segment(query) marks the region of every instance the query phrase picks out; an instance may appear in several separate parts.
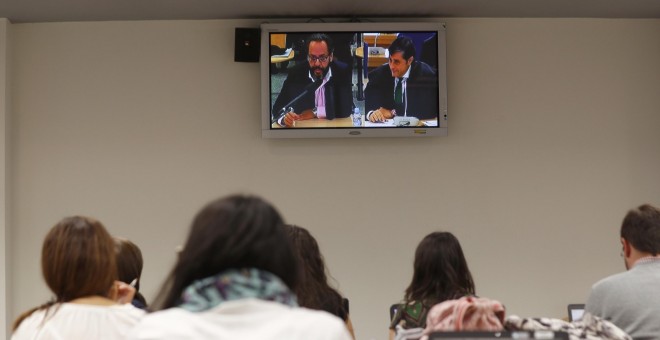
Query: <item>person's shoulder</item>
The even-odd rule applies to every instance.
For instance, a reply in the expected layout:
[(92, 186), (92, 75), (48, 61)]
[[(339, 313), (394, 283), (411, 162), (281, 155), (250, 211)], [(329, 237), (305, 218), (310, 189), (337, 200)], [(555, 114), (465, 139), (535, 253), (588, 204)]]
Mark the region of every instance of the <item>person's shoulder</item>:
[(391, 78), (391, 71), (388, 64), (384, 64), (375, 68), (372, 72), (376, 74), (385, 74), (390, 76)]
[(316, 310), (303, 307), (298, 307), (296, 308), (291, 308), (291, 313), (297, 317), (311, 320), (314, 319), (322, 321), (322, 322), (327, 321), (332, 323), (338, 320), (341, 321), (337, 317), (326, 311), (320, 310)]
[(437, 74), (435, 70), (430, 66), (424, 62), (420, 61), (414, 61), (413, 64), (412, 73), (414, 74), (428, 77), (429, 76), (436, 76)]
[(369, 81), (367, 85), (373, 81), (381, 81), (392, 80), (393, 78), (388, 64), (384, 64), (374, 69), (368, 73), (368, 77)]
[(195, 313), (189, 311), (182, 308), (175, 307), (167, 309), (153, 312), (148, 314), (143, 317), (143, 321), (146, 322), (164, 321), (171, 320), (179, 320), (188, 319), (194, 317)]
[(348, 70), (348, 64), (345, 63), (341, 61), (337, 60), (333, 60), (331, 65), (332, 65), (333, 68), (337, 68), (343, 70)]
[(180, 308), (171, 308), (164, 310), (158, 311), (145, 315), (135, 326), (129, 333), (127, 339), (187, 339), (187, 335), (189, 331), (186, 326), (190, 324), (195, 317), (194, 313), (188, 311)]
[(298, 63), (288, 70), (288, 73), (287, 78), (296, 78), (294, 77), (303, 78), (308, 78), (309, 74), (309, 66), (305, 63)]
[(134, 319), (140, 319), (146, 315), (146, 311), (142, 309), (135, 307), (130, 302), (126, 304), (111, 306), (109, 309), (111, 312), (119, 317)]
[[(321, 339), (351, 339), (350, 335), (347, 330), (346, 325), (342, 319), (325, 311), (308, 309), (300, 307), (301, 308), (291, 308), (291, 317), (296, 320), (296, 324), (303, 328), (299, 332), (305, 333), (308, 338)], [(314, 325), (314, 327), (310, 327), (309, 325)]]
[(331, 65), (332, 73), (333, 73), (333, 77), (338, 76), (336, 77), (347, 78), (352, 77), (352, 73), (348, 65), (340, 61), (334, 61)]
[(13, 333), (11, 338), (12, 340), (27, 339), (33, 339), (34, 335), (33, 334), (40, 326), (43, 322), (46, 310), (37, 310), (23, 320), (18, 327)]
[(630, 274), (627, 270), (626, 272), (623, 272), (611, 275), (601, 279), (592, 285), (592, 292), (605, 291), (616, 289), (623, 283), (627, 281)]

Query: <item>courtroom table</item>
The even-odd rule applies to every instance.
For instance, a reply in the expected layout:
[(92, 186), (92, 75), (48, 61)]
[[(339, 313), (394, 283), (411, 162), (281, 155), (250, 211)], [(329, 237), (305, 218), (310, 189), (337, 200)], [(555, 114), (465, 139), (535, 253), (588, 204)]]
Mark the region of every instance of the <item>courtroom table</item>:
[(295, 56), (295, 52), (291, 49), (287, 52), (290, 52), (286, 55), (275, 55), (270, 57), (270, 62), (273, 63), (278, 63), (292, 60)]
[[(295, 121), (295, 126), (291, 128), (331, 128), (335, 127), (348, 128), (353, 127), (352, 120), (350, 116), (345, 118), (337, 118), (332, 120), (315, 118), (314, 119), (304, 120)], [(363, 128), (395, 127), (392, 125), (386, 125), (384, 122), (382, 126), (378, 126), (380, 123), (371, 123), (369, 127), (365, 126), (364, 115), (363, 116)], [(424, 123), (426, 121), (437, 121), (434, 119), (430, 120), (420, 120), (417, 126), (425, 126)], [(272, 128), (284, 128), (276, 122), (272, 123)]]

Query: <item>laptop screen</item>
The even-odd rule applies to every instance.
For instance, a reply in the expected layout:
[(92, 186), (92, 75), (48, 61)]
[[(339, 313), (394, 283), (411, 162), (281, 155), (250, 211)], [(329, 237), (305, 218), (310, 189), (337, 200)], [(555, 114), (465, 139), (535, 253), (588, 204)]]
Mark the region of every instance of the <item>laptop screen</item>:
[(571, 321), (577, 321), (581, 320), (584, 313), (585, 304), (569, 304), (568, 307), (568, 320)]
[(558, 332), (546, 330), (540, 331), (524, 331), (502, 332), (434, 332), (429, 335), (429, 340), (447, 340), (451, 339), (456, 340), (486, 340), (509, 339), (537, 339), (560, 340), (568, 340), (569, 338), (567, 333), (563, 332)]

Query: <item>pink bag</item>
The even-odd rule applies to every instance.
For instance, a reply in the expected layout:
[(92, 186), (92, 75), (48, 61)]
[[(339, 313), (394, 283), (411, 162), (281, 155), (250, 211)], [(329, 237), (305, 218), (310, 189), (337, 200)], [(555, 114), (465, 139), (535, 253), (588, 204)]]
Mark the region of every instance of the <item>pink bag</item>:
[(426, 335), (436, 331), (502, 331), (505, 314), (505, 310), (502, 304), (497, 301), (485, 298), (469, 297), (461, 298), (456, 300), (448, 300), (434, 306), (430, 310), (427, 316), (427, 321), (424, 333)]

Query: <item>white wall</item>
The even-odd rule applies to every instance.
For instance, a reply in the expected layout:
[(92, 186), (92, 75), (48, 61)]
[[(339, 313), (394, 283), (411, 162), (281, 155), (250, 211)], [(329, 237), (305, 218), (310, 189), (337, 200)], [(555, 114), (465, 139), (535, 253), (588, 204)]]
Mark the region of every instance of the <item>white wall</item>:
[(233, 62), (234, 27), (257, 27), (258, 21), (236, 20), (13, 24), (11, 153), (11, 242), (19, 246), (11, 248), (11, 318), (50, 297), (39, 273), (38, 255), (44, 234), (62, 216), (82, 213), (100, 218), (114, 234), (131, 238), (143, 248), (146, 264), (142, 287), (148, 299), (152, 297), (173, 261), (175, 245), (181, 244), (192, 216), (207, 200), (236, 191), (258, 193), (276, 204), (289, 222), (308, 227), (320, 242), (331, 272), (350, 301), (358, 339), (385, 339), (388, 329), (388, 305), (399, 300), (410, 278), (414, 248), (424, 235), (435, 230), (450, 230), (461, 240), (476, 282), (478, 294), (504, 301), (511, 315), (564, 317), (566, 304), (584, 301), (592, 282), (624, 269), (619, 255), (618, 226), (627, 209), (645, 202), (660, 204), (659, 114), (660, 100), (660, 20), (540, 19), (449, 19), (448, 23), (449, 137), (421, 139), (266, 140), (260, 138), (259, 64)]
[(8, 215), (8, 203), (7, 198), (8, 187), (7, 183), (8, 179), (7, 170), (7, 155), (8, 147), (7, 142), (8, 136), (9, 88), (8, 84), (9, 80), (7, 72), (8, 66), (8, 51), (10, 43), (10, 22), (6, 19), (0, 17), (0, 191), (2, 194), (0, 196), (0, 245), (2, 245), (0, 252), (0, 297), (0, 333), (0, 337), (4, 337), (7, 333), (7, 321), (8, 317), (7, 312), (7, 300), (11, 297), (7, 292), (7, 277), (8, 268), (7, 264), (8, 242), (8, 233), (7, 229)]

